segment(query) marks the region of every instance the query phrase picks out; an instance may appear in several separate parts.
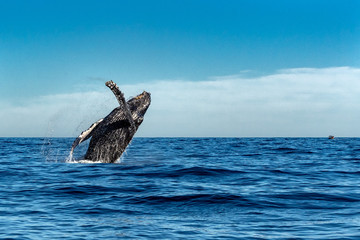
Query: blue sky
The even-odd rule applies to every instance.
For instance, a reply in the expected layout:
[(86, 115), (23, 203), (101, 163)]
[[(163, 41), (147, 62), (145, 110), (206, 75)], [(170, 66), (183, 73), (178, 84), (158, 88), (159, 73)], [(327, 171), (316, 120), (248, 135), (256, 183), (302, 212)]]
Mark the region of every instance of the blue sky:
[(356, 121), (360, 116), (359, 86), (360, 50), (360, 1), (324, 1), (263, 1), (257, 0), (239, 1), (72, 1), (16, 1), (0, 1), (0, 110), (2, 118), (0, 122), (0, 136), (75, 136), (93, 122), (107, 114), (116, 104), (109, 91), (103, 86), (105, 81), (111, 79), (118, 83), (128, 97), (145, 90), (152, 91), (153, 103), (137, 136), (321, 136), (329, 134), (344, 136), (359, 136), (360, 130)]

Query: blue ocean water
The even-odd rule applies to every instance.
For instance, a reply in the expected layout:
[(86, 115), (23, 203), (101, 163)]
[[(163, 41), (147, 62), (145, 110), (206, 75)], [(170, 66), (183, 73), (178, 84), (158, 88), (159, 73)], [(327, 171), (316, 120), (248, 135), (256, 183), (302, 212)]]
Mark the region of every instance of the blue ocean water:
[[(360, 239), (360, 138), (338, 138), (331, 140), (324, 138), (135, 138), (118, 164), (90, 164), (66, 162), (73, 139), (67, 138), (0, 138), (0, 239), (229, 239)], [(85, 144), (77, 153), (79, 158), (86, 150)]]

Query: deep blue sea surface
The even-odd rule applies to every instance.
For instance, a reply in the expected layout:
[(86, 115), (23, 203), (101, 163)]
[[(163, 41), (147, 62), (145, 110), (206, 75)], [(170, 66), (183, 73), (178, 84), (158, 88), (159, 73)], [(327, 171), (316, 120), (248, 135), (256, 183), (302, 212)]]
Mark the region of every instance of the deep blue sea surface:
[[(118, 164), (66, 163), (73, 139), (69, 138), (46, 139), (42, 138), (0, 138), (0, 239), (193, 239), (360, 239), (360, 138), (338, 138), (331, 140), (324, 138), (135, 138)], [(78, 160), (86, 149), (85, 145), (76, 152)]]

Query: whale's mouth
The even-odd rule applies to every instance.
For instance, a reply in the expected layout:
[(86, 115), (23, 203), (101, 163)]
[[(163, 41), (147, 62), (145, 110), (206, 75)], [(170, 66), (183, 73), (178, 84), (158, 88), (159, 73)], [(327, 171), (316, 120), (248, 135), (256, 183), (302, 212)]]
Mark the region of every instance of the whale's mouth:
[(151, 95), (149, 92), (143, 91), (143, 92), (135, 97), (134, 97), (127, 102), (129, 106), (129, 108), (132, 114), (132, 116), (135, 122), (142, 122), (145, 114), (150, 104), (151, 100)]

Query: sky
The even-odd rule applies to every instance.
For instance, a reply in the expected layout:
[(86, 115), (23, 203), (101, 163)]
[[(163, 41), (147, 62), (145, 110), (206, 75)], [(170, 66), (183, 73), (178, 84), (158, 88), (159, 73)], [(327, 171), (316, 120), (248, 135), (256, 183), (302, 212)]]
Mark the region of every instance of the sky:
[(94, 122), (108, 114), (117, 104), (116, 100), (104, 84), (107, 80), (115, 81), (128, 99), (147, 89), (152, 95), (152, 103), (136, 136), (141, 137), (322, 137), (330, 135), (349, 137), (360, 137), (360, 17), (360, 0), (296, 0), (292, 1), (278, 0), (271, 1), (259, 0), (215, 1), (211, 0), (133, 1), (80, 1), (35, 1), (2, 0), (0, 6), (0, 137), (70, 137), (77, 136)]

